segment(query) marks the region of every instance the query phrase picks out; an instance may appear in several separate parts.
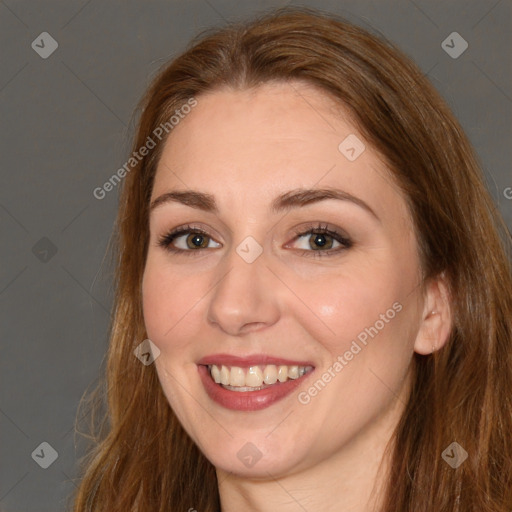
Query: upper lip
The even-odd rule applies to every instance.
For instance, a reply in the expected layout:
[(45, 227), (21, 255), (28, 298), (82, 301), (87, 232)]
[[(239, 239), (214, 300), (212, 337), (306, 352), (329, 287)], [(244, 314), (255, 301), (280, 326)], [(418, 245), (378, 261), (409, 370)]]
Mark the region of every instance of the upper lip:
[(271, 364), (275, 365), (298, 366), (315, 366), (309, 361), (296, 361), (273, 356), (265, 354), (254, 354), (256, 355), (242, 357), (228, 354), (213, 354), (204, 357), (197, 361), (196, 365), (203, 365), (232, 366), (245, 367)]

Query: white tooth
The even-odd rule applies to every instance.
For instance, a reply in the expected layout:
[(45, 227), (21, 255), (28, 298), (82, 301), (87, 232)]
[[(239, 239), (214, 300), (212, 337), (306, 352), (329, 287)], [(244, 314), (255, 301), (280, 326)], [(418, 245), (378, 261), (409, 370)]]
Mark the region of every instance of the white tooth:
[(279, 382), (284, 382), (287, 380), (288, 376), (288, 370), (287, 366), (281, 365), (278, 370), (278, 378)]
[(267, 384), (276, 384), (278, 375), (277, 371), (277, 367), (274, 365), (267, 365), (264, 370), (263, 375), (263, 379), (266, 385)]
[(263, 373), (259, 366), (253, 366), (249, 368), (249, 369), (245, 377), (245, 386), (258, 387), (262, 385), (263, 381)]
[(229, 385), (234, 386), (244, 386), (245, 384), (245, 373), (243, 369), (239, 367), (232, 367), (231, 369), (230, 376)]
[(225, 386), (225, 389), (238, 392), (254, 392), (255, 390), (259, 390), (260, 388), (249, 387), (245, 386), (241, 387), (235, 386)]
[(297, 366), (290, 366), (288, 369), (288, 378), (291, 379), (297, 379), (299, 376), (299, 367)]
[(224, 385), (229, 385), (230, 381), (230, 369), (223, 365), (221, 368), (220, 373), (220, 383)]
[(216, 383), (220, 383), (221, 381), (221, 372), (217, 366), (216, 365), (212, 365), (211, 370), (211, 374), (213, 379)]

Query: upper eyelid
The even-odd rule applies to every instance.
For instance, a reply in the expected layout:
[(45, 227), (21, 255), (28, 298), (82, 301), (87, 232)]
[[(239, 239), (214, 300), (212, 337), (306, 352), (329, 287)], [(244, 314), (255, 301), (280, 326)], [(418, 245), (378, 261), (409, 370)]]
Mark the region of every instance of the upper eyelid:
[[(326, 226), (321, 226), (313, 225), (299, 229), (292, 230), (295, 236), (304, 236), (308, 234), (312, 231), (321, 231), (326, 230), (326, 234), (330, 234), (332, 236), (337, 235), (342, 238), (349, 238), (349, 236), (344, 233), (344, 230), (338, 230), (335, 228), (329, 228), (327, 223), (320, 223)], [(176, 237), (182, 236), (187, 233), (196, 232), (203, 234), (211, 238), (216, 237), (207, 232), (209, 231), (200, 227), (196, 227), (187, 225), (183, 225), (171, 230), (165, 232), (163, 236), (167, 236), (172, 235)]]

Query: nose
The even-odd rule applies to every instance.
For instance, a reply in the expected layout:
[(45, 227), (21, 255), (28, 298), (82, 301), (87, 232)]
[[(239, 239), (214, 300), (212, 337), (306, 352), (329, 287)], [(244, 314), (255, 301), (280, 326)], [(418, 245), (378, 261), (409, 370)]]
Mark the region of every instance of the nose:
[(233, 250), (226, 261), (222, 276), (212, 291), (208, 308), (208, 322), (226, 333), (233, 336), (255, 331), (271, 326), (278, 321), (280, 314), (279, 296), (277, 292), (277, 280), (271, 271), (267, 268), (264, 254), (260, 255), (254, 262), (250, 263), (245, 261)]

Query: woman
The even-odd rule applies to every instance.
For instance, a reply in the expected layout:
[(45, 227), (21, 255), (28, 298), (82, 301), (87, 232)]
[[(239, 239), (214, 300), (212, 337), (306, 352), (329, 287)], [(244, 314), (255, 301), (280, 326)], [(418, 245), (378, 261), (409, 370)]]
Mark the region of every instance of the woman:
[(485, 188), (475, 155), (459, 124), (422, 73), (393, 46), (342, 20), (304, 9), (284, 9), (243, 25), (235, 25), (204, 35), (159, 74), (145, 96), (133, 151), (139, 155), (123, 181), (119, 213), (117, 293), (108, 360), (109, 429), (92, 454), (76, 499), (75, 511), (168, 511), (297, 510), (509, 512), (512, 506), (512, 369), (511, 356), (512, 322), (510, 236)]

